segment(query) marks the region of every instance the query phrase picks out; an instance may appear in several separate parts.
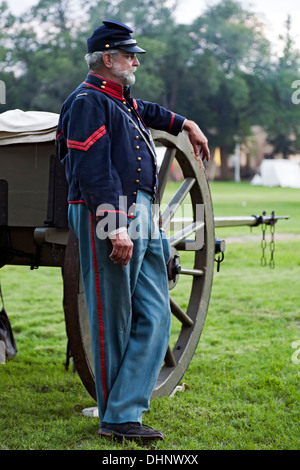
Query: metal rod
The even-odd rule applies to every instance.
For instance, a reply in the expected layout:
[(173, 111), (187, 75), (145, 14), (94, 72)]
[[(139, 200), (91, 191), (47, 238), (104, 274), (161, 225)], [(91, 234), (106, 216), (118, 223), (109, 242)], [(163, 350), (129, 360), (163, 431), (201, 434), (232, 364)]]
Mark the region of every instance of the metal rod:
[(193, 269), (181, 268), (181, 270), (180, 274), (190, 275), (195, 276), (201, 276), (205, 273), (201, 270), (197, 269)]
[[(262, 216), (254, 215), (252, 216), (241, 216), (219, 217), (214, 217), (214, 223), (215, 227), (224, 227), (247, 226), (257, 226), (263, 223), (269, 224), (274, 223), (278, 220), (290, 219), (288, 215), (280, 216), (275, 215), (268, 216), (260, 215)], [(173, 218), (171, 221), (171, 227), (174, 231), (178, 225), (181, 229), (184, 224), (189, 224), (194, 220), (191, 218)]]
[(215, 227), (224, 227), (245, 226), (256, 226), (262, 223), (270, 224), (280, 219), (289, 219), (289, 216), (256, 216), (243, 217), (214, 217)]

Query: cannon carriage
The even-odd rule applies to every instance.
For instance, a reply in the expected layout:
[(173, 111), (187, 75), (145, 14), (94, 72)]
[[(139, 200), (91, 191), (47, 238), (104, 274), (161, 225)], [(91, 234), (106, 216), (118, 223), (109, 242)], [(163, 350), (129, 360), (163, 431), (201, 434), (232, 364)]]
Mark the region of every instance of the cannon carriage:
[[(68, 343), (68, 356), (72, 356), (75, 366), (84, 386), (92, 397), (96, 399), (89, 322), (81, 278), (77, 238), (68, 226), (67, 213), (67, 185), (63, 167), (56, 154), (55, 138), (58, 115), (50, 113), (26, 113), (17, 110), (9, 112), (8, 123), (4, 121), (6, 112), (1, 115), (0, 122), (0, 266), (8, 265), (24, 265), (33, 269), (43, 266), (57, 267), (61, 269), (64, 289), (63, 305)], [(215, 255), (224, 257), (225, 241), (215, 238), (215, 226), (273, 224), (277, 221), (276, 216), (261, 218), (252, 216), (248, 218), (215, 218), (209, 187), (204, 170), (194, 158), (191, 146), (184, 132), (175, 137), (165, 132), (152, 130), (153, 141), (162, 155), (159, 173), (159, 190), (158, 197), (160, 226), (169, 233), (171, 246), (171, 258), (167, 266), (172, 316), (172, 329), (171, 340), (152, 396), (162, 396), (171, 393), (183, 376), (194, 354), (201, 335), (209, 304), (214, 272)], [(180, 170), (182, 179), (173, 194), (167, 187), (171, 168), (175, 163)], [(178, 295), (179, 285), (184, 287), (185, 296)]]

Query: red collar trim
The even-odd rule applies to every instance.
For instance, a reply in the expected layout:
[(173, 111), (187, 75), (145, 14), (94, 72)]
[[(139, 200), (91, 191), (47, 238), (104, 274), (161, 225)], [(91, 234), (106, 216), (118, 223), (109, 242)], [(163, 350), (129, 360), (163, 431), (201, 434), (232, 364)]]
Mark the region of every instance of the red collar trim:
[(85, 85), (91, 86), (91, 87), (109, 95), (120, 100), (124, 101), (125, 99), (123, 95), (123, 87), (122, 85), (110, 80), (108, 80), (101, 76), (93, 73), (89, 72), (89, 75), (95, 77), (99, 80), (99, 84), (100, 86), (93, 85), (92, 83), (88, 82), (84, 82)]

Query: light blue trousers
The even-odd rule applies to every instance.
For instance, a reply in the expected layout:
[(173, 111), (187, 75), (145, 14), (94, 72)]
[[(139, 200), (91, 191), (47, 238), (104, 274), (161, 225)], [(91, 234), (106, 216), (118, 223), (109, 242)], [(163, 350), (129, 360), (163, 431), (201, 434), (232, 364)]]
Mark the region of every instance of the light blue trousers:
[(92, 220), (91, 213), (84, 204), (69, 204), (69, 221), (79, 240), (80, 262), (86, 300), (90, 320), (95, 379), (100, 422), (118, 423), (129, 422), (142, 422), (142, 414), (149, 408), (150, 398), (163, 362), (169, 340), (171, 315), (170, 311), (166, 261), (168, 257), (157, 224), (153, 222), (151, 196), (140, 190), (137, 196), (136, 217), (129, 226), (128, 231), (134, 244), (132, 258), (126, 268), (108, 259), (113, 247), (109, 239), (101, 239), (97, 237), (97, 222)]

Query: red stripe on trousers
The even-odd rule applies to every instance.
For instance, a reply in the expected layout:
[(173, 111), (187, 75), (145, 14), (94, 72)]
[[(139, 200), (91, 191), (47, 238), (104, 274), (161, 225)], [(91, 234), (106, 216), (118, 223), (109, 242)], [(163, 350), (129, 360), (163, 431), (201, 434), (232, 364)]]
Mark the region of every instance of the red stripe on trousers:
[(104, 336), (102, 314), (99, 278), (97, 263), (95, 242), (93, 221), (93, 217), (91, 213), (90, 218), (90, 226), (92, 247), (95, 278), (96, 290), (97, 302), (98, 312), (98, 316), (100, 335), (100, 358), (101, 362), (102, 384), (103, 389), (105, 404), (105, 408), (107, 404), (107, 391), (105, 373), (105, 361), (104, 340)]

